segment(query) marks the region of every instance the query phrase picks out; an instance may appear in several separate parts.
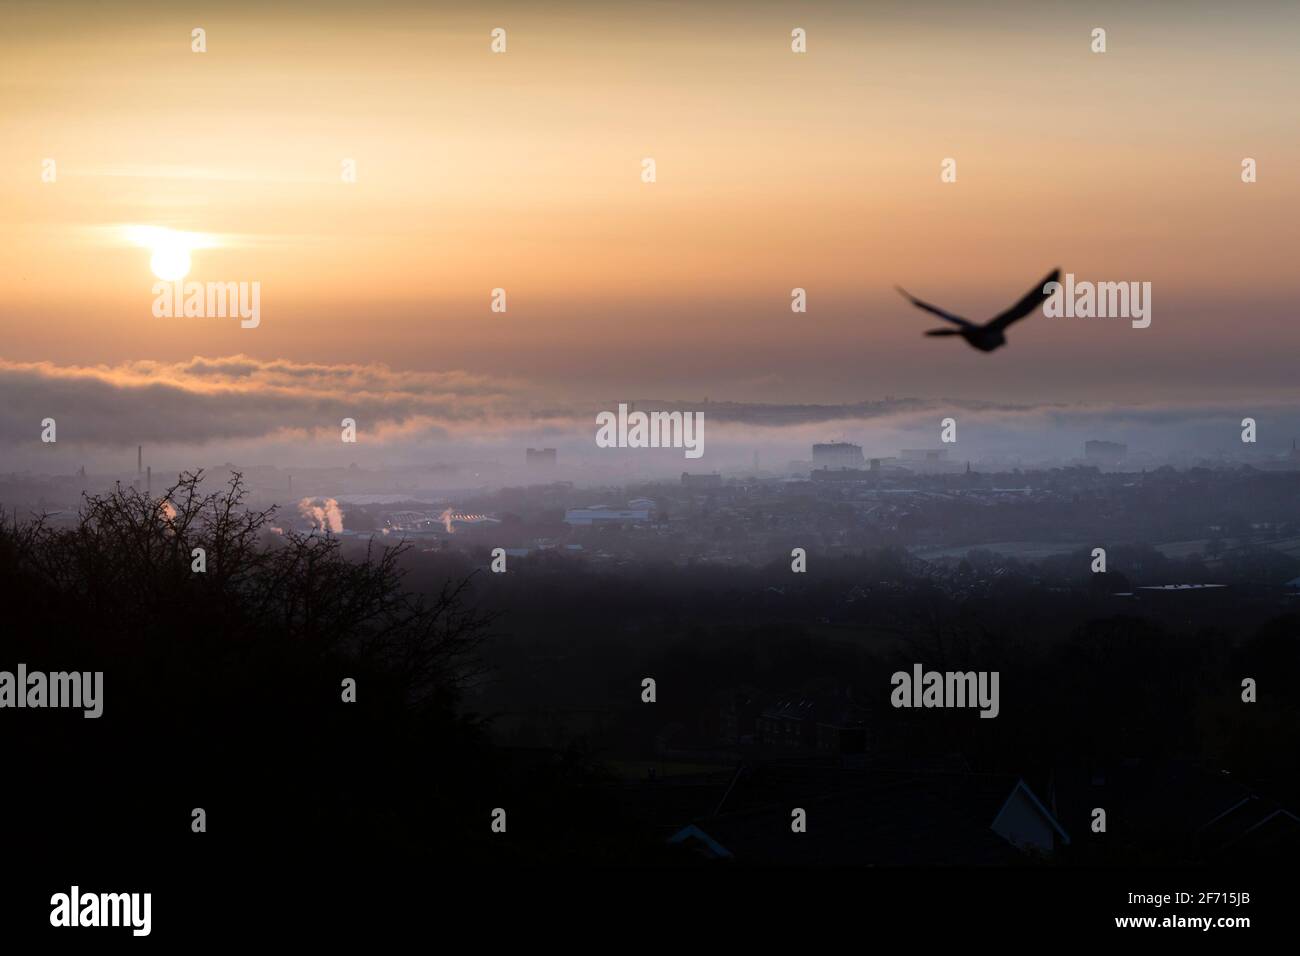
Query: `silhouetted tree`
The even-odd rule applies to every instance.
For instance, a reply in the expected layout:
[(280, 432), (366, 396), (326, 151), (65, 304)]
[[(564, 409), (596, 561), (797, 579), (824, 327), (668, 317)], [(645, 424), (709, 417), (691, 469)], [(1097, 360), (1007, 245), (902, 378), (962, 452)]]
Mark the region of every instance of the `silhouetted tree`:
[[(464, 601), (466, 582), (448, 583), (431, 599), (405, 591), (399, 562), (405, 546), (368, 550), (360, 561), (344, 558), (337, 536), (276, 529), (273, 510), (248, 510), (239, 474), (221, 491), (204, 493), (197, 473), (184, 475), (159, 498), (120, 486), (105, 496), (87, 496), (74, 527), (0, 522), (0, 575), (10, 586), (11, 659), (35, 671), (104, 671), (104, 714), (97, 720), (49, 710), (12, 711), (4, 726), (6, 751), (40, 769), (22, 788), (5, 788), (10, 820), (28, 820), (23, 837), (88, 847), (104, 841), (166, 846), (191, 836), (188, 816), (195, 806), (207, 810), (214, 844), (234, 851), (274, 837), (278, 845), (316, 846), (325, 832), (373, 846), (400, 847), (423, 841), (446, 842), (426, 821), (453, 806), (476, 805), (475, 772), (490, 754), (477, 721), (457, 713), (463, 689), (483, 673), (474, 653), (491, 622)], [(346, 679), (357, 682), (356, 703), (343, 702)], [(205, 552), (206, 570), (193, 570), (195, 549)], [(86, 800), (88, 782), (96, 781), (95, 800)]]

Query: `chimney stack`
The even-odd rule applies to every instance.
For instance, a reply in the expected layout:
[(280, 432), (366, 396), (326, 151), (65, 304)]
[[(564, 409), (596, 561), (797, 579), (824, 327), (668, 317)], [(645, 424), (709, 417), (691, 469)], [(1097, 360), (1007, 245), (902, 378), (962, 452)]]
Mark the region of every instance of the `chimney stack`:
[(146, 473), (146, 491), (147, 495), (151, 496), (151, 466), (148, 466)]
[(137, 445), (137, 475), (141, 474), (143, 470), (142, 463), (142, 445)]

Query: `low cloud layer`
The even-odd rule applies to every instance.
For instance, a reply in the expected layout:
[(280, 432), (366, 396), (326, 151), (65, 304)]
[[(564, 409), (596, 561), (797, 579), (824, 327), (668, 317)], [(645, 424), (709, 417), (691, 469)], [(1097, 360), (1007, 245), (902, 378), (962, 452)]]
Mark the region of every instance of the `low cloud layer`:
[(367, 429), (384, 431), (457, 429), (524, 418), (527, 414), (518, 385), (461, 372), (402, 372), (380, 365), (329, 365), (259, 360), (240, 355), (220, 358), (197, 358), (178, 363), (143, 361), (114, 366), (58, 366), (48, 363), (0, 362), (0, 392), (6, 397), (0, 415), (0, 442), (22, 444), (39, 435), (39, 422), (46, 417), (57, 420), (59, 441), (89, 445), (115, 445), (140, 442), (202, 444), (224, 440), (249, 440), (336, 431), (342, 418), (351, 417)]
[[(135, 444), (174, 450), (172, 461), (258, 458), (273, 461), (318, 453), (362, 461), (411, 462), (502, 456), (513, 462), (527, 445), (557, 447), (568, 462), (599, 453), (594, 444), (596, 406), (548, 401), (528, 383), (459, 371), (400, 371), (381, 364), (337, 365), (262, 360), (236, 354), (171, 363), (141, 361), (112, 366), (64, 366), (0, 361), (0, 443), (10, 468), (68, 469), (67, 461), (55, 463), (40, 442), (42, 419), (57, 421), (58, 447), (93, 457), (133, 455)], [(938, 397), (828, 405), (651, 402), (624, 395), (610, 401), (634, 401), (638, 407), (704, 411), (706, 424), (704, 470), (746, 463), (757, 450), (770, 465), (809, 457), (812, 442), (844, 439), (863, 445), (869, 457), (895, 455), (900, 448), (937, 447), (941, 419), (955, 417), (959, 444), (950, 450), (955, 458), (1037, 461), (1078, 458), (1085, 440), (1095, 438), (1128, 442), (1133, 452), (1189, 459), (1243, 453), (1239, 425), (1244, 416), (1257, 419), (1260, 442), (1244, 451), (1261, 454), (1283, 452), (1300, 432), (1300, 409), (1295, 402), (1214, 402), (1128, 406), (1092, 404), (997, 404)], [(680, 452), (657, 450), (653, 454), (632, 452), (631, 468), (646, 464), (649, 471), (683, 469)], [(357, 445), (340, 443), (340, 422), (347, 417), (357, 421)], [(612, 463), (623, 451), (596, 460)]]

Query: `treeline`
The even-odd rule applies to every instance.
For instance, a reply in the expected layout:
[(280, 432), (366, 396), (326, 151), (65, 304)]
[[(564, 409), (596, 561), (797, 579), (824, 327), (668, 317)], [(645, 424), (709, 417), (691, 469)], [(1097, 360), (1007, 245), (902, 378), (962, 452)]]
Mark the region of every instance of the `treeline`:
[[(0, 746), (8, 770), (0, 798), (9, 849), (84, 861), (158, 859), (253, 865), (259, 860), (340, 861), (375, 856), (472, 863), (626, 854), (638, 835), (624, 827), (599, 786), (600, 769), (570, 754), (541, 755), (525, 764), (491, 744), (481, 720), (463, 707), (464, 692), (485, 676), (479, 650), (492, 628), (491, 616), (472, 606), (467, 580), (444, 580), (425, 592), (406, 586), (402, 547), (344, 556), (337, 538), (281, 532), (271, 511), (247, 511), (240, 476), (218, 492), (204, 492), (199, 474), (186, 474), (160, 497), (126, 489), (86, 498), (76, 527), (57, 529), (7, 516), (0, 523), (0, 578), (6, 598), (0, 669), (103, 672), (103, 716), (87, 720), (79, 710), (0, 709)], [(498, 806), (508, 811), (510, 839), (491, 833), (491, 813)], [(550, 813), (561, 814), (562, 824), (536, 825)], [(204, 811), (207, 832), (195, 832), (198, 808)]]

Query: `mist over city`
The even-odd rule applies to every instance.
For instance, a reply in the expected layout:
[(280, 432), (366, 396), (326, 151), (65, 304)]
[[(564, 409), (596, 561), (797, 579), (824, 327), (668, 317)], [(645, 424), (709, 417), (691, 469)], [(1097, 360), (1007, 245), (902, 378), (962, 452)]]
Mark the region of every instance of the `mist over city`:
[(1276, 3), (672, 0), (548, 3), (0, 0), (0, 941), (15, 952), (153, 936), (170, 952), (258, 940), (375, 952), (447, 941), (542, 946), (708, 943), (792, 945), (1022, 946), (1177, 929), (1248, 945), (1287, 931), (1300, 835), (1300, 273), (1295, 270), (1300, 6)]

